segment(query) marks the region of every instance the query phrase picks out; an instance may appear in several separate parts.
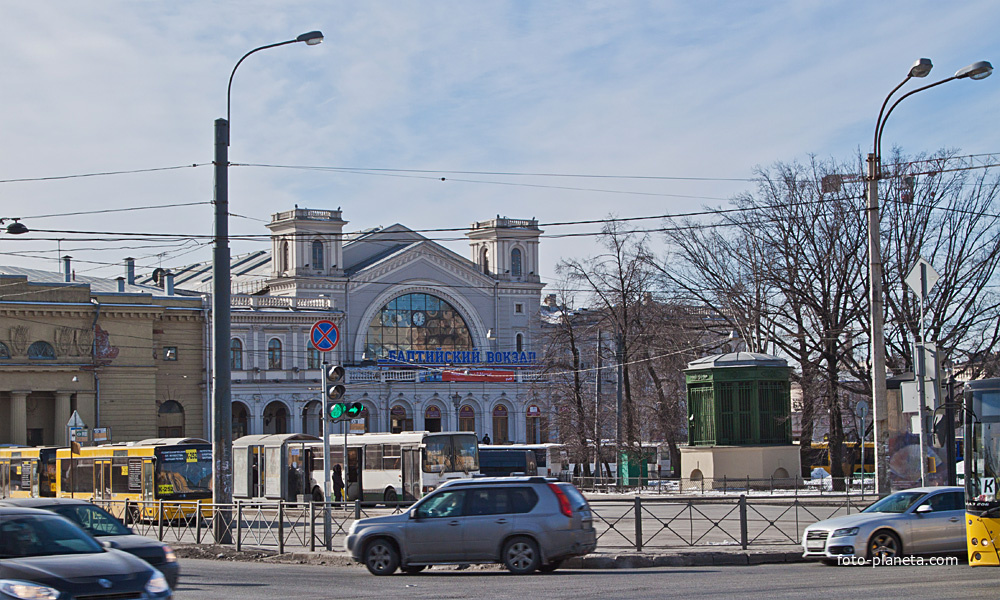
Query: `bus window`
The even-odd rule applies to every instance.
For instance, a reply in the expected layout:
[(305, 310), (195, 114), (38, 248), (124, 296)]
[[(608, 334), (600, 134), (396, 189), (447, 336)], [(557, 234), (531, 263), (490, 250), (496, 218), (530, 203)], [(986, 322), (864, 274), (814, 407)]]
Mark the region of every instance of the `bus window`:
[(212, 466), (211, 449), (180, 448), (176, 449), (158, 449), (156, 453), (157, 457), (156, 470), (156, 490), (158, 498), (173, 497), (183, 498), (188, 494), (194, 493), (202, 495), (211, 493), (212, 473)]
[(435, 436), (426, 438), (425, 445), (423, 471), (430, 473), (450, 472), (455, 470), (453, 466), (451, 437), (447, 436)]
[(453, 435), (453, 446), (455, 457), (454, 470), (466, 473), (474, 472), (479, 470), (478, 451), (478, 441), (475, 435)]

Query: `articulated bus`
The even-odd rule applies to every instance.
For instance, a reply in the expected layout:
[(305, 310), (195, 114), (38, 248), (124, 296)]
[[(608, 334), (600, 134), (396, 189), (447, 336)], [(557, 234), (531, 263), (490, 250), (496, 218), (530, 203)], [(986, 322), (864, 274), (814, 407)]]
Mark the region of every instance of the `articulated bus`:
[[(417, 500), (449, 479), (466, 478), (479, 474), (478, 440), (474, 433), (420, 431), (416, 432), (355, 434), (347, 436), (347, 466), (344, 478), (347, 500), (382, 501), (388, 502)], [(323, 500), (323, 462), (322, 443), (313, 442), (311, 457), (311, 484), (314, 499)], [(330, 464), (344, 464), (344, 435), (330, 434)]]
[[(134, 442), (113, 444), (81, 448), (79, 454), (73, 454), (69, 448), (60, 448), (57, 452), (57, 488), (59, 497), (80, 498), (96, 501), (119, 501), (128, 500), (140, 503), (139, 518), (158, 518), (158, 507), (154, 501), (164, 500), (164, 518), (171, 519), (194, 513), (196, 500), (207, 500), (210, 504), (212, 495), (212, 458), (211, 445), (205, 440), (194, 438), (157, 438)], [(121, 518), (125, 503), (111, 505), (111, 511)], [(209, 517), (212, 511), (206, 507), (202, 513)]]
[(968, 558), (970, 566), (1000, 566), (1000, 552), (996, 546), (1000, 541), (1000, 500), (997, 491), (1000, 484), (1000, 378), (994, 378), (967, 382), (967, 414), (965, 429), (965, 487)]
[(0, 498), (54, 497), (56, 493), (56, 447), (19, 447), (10, 446), (0, 448)]

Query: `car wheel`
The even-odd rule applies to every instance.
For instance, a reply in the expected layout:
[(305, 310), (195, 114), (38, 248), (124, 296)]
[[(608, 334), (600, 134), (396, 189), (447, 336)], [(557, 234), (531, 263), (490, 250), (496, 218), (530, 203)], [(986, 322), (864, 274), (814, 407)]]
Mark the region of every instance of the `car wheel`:
[(544, 565), (538, 566), (538, 571), (542, 573), (550, 573), (554, 571), (560, 567), (563, 561), (561, 560), (556, 560)]
[(417, 574), (423, 571), (426, 567), (426, 565), (416, 565), (412, 566), (406, 566), (401, 568), (401, 570), (404, 574), (411, 575)]
[(399, 554), (394, 545), (388, 540), (384, 538), (378, 538), (368, 543), (365, 549), (364, 556), (366, 566), (371, 573), (378, 576), (390, 575), (395, 572), (399, 564)]
[(510, 572), (518, 575), (531, 573), (539, 567), (540, 559), (540, 553), (537, 545), (532, 539), (525, 537), (517, 537), (508, 541), (505, 545), (502, 553), (503, 563)]
[(886, 530), (880, 530), (875, 533), (869, 541), (868, 546), (867, 558), (871, 559), (875, 557), (882, 558), (890, 558), (902, 555), (902, 545), (898, 536), (893, 532)]

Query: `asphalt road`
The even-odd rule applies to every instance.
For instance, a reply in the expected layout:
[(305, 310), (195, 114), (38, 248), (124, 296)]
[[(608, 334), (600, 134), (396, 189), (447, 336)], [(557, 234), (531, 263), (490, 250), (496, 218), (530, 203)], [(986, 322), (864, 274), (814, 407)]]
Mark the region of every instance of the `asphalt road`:
[(487, 570), (470, 569), (462, 571), (433, 569), (415, 576), (372, 577), (363, 567), (343, 567), (231, 562), (183, 559), (181, 581), (174, 600), (230, 600), (379, 598), (433, 599), (444, 598), (484, 598), (492, 600), (611, 598), (648, 599), (679, 598), (765, 598), (769, 600), (808, 598), (827, 599), (846, 598), (928, 600), (998, 597), (997, 569), (974, 569), (965, 565), (942, 567), (828, 567), (813, 563), (727, 567), (667, 568), (624, 570), (562, 570), (549, 575), (514, 576), (494, 568)]

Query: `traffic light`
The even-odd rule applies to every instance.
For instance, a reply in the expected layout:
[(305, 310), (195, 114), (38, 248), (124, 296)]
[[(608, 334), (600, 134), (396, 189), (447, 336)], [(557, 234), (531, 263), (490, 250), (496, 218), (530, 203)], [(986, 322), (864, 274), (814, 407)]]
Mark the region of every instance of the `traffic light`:
[[(343, 367), (339, 365), (332, 365), (327, 368), (326, 373), (326, 386), (325, 393), (327, 398), (331, 401), (336, 401), (343, 397), (346, 389), (343, 383), (345, 375), (345, 371)], [(333, 410), (331, 407), (331, 417)]]
[(362, 403), (358, 402), (348, 403), (338, 402), (331, 405), (329, 412), (331, 418), (335, 421), (349, 420), (358, 417), (364, 409)]

